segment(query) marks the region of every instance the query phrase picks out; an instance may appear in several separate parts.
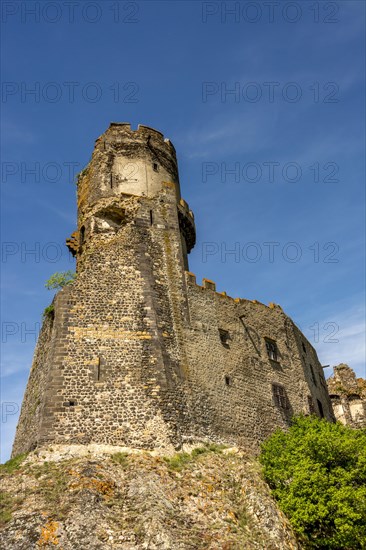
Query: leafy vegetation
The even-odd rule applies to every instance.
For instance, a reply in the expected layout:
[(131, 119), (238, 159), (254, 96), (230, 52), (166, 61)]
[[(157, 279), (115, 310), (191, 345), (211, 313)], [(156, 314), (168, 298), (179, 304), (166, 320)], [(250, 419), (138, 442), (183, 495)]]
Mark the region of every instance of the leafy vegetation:
[(76, 276), (76, 273), (70, 270), (63, 272), (56, 272), (46, 281), (45, 286), (49, 291), (54, 289), (59, 290), (69, 284), (73, 282)]
[(304, 548), (310, 549), (353, 550), (366, 548), (366, 430), (354, 430), (339, 423), (330, 423), (314, 416), (310, 417), (301, 416), (293, 419), (292, 425), (287, 433), (278, 430), (263, 444), (260, 459), (264, 469), (264, 475), (281, 509), (288, 517)]
[(53, 316), (54, 312), (54, 304), (51, 304), (45, 308), (43, 313), (43, 317), (45, 318), (49, 316)]

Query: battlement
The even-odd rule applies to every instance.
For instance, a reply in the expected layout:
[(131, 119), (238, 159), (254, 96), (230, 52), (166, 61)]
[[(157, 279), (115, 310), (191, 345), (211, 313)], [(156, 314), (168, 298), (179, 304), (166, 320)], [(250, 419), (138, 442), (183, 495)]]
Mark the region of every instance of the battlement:
[(251, 300), (244, 298), (232, 297), (228, 295), (225, 291), (219, 292), (216, 289), (216, 283), (210, 279), (204, 278), (202, 280), (202, 285), (199, 285), (196, 281), (196, 276), (193, 272), (185, 271), (186, 276), (188, 284), (194, 285), (198, 288), (204, 291), (207, 290), (214, 293), (219, 296), (219, 297), (238, 304), (254, 304), (263, 307), (267, 309), (276, 309), (284, 312), (281, 306), (272, 302), (267, 305), (257, 300)]
[(131, 129), (131, 124), (126, 122), (111, 122), (109, 128), (100, 136), (95, 141), (98, 143), (104, 140), (106, 135), (114, 135), (116, 141), (118, 136), (124, 135), (135, 140), (144, 140), (148, 138), (152, 139), (166, 146), (175, 154), (176, 151), (174, 146), (170, 139), (164, 137), (164, 134), (160, 131), (146, 125), (139, 124), (136, 130)]

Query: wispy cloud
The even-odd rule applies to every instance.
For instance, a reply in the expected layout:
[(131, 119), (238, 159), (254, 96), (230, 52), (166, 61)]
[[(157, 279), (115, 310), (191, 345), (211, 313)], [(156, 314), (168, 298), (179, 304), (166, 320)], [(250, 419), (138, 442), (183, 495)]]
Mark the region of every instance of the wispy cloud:
[[(365, 337), (365, 310), (361, 305), (355, 306), (348, 309), (340, 309), (336, 306), (340, 305), (336, 303), (334, 309), (329, 308), (328, 314), (324, 315), (324, 312), (318, 323), (319, 329), (318, 342), (313, 343), (316, 349), (321, 363), (325, 365), (335, 366), (341, 363), (345, 363), (355, 370), (356, 374), (361, 377), (366, 377)], [(314, 329), (306, 328), (304, 332), (309, 339), (314, 338)]]

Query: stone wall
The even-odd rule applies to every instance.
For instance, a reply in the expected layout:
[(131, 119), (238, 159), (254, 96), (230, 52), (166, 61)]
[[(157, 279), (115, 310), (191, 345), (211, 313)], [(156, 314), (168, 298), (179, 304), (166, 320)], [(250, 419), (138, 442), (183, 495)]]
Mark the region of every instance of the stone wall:
[(12, 454), (46, 443), (100, 443), (150, 448), (158, 446), (180, 448), (184, 441), (200, 438), (244, 444), (253, 448), (278, 426), (285, 427), (293, 414), (314, 412), (331, 420), (333, 416), (321, 367), (314, 350), (280, 307), (231, 298), (216, 292), (214, 283), (205, 279), (202, 287), (196, 284), (194, 275), (188, 272), (187, 254), (195, 242), (194, 218), (186, 202), (181, 199), (174, 146), (161, 133), (141, 125), (135, 132), (126, 124), (113, 124), (97, 141), (90, 164), (78, 177), (78, 226), (67, 244), (77, 259), (77, 276), (74, 282), (59, 292), (54, 301), (54, 318), (47, 319), (42, 330), (24, 400)]
[(340, 364), (334, 368), (334, 373), (327, 381), (328, 388), (334, 412), (336, 419), (346, 425), (356, 428), (366, 427), (366, 381), (361, 378), (356, 378), (354, 371), (347, 364)]
[[(272, 304), (268, 307), (263, 304), (242, 299), (234, 299), (216, 292), (214, 282), (203, 280), (203, 286), (196, 285), (194, 274), (187, 273), (190, 325), (186, 331), (186, 343), (189, 367), (189, 407), (194, 418), (193, 427), (195, 432), (213, 438), (219, 433), (224, 440), (255, 447), (277, 427), (285, 427), (293, 414), (310, 414), (314, 412), (332, 421), (333, 415), (327, 392), (323, 370), (317, 358), (315, 350), (279, 306)], [(277, 347), (277, 360), (269, 359), (266, 340)]]

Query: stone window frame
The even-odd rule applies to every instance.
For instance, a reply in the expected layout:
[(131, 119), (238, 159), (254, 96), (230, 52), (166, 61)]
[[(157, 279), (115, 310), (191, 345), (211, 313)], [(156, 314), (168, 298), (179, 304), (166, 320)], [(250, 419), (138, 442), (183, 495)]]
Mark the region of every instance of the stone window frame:
[(266, 337), (264, 338), (265, 342), (266, 350), (268, 358), (272, 361), (279, 363), (279, 351), (278, 346), (275, 340), (271, 338)]
[(290, 409), (290, 406), (285, 387), (281, 384), (277, 383), (272, 383), (272, 393), (273, 401), (276, 407), (282, 410), (286, 410), (286, 411)]
[(224, 347), (229, 348), (229, 342), (231, 339), (229, 331), (225, 329), (219, 328), (218, 330), (221, 343)]

